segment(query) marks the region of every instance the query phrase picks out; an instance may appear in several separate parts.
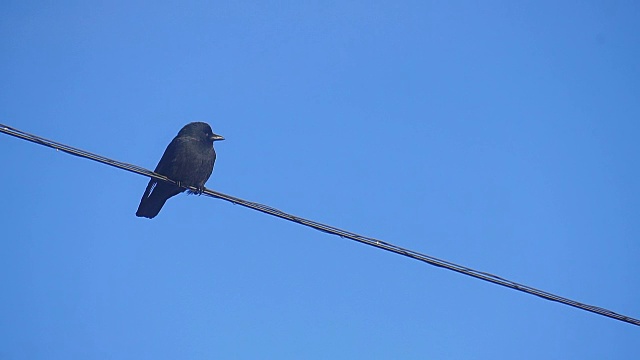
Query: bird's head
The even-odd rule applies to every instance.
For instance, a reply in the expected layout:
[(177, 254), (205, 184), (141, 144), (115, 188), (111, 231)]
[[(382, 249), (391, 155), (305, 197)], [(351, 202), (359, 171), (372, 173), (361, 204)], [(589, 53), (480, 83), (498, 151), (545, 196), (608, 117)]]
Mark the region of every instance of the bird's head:
[(217, 141), (224, 140), (223, 136), (213, 133), (212, 129), (207, 123), (201, 122), (193, 122), (186, 125), (182, 128), (178, 134), (178, 136), (186, 136), (204, 140), (212, 142)]

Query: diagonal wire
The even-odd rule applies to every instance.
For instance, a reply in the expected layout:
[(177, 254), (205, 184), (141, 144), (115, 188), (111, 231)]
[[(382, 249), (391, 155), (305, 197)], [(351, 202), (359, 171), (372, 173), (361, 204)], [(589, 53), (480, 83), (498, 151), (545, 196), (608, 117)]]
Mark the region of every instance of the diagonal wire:
[[(212, 190), (206, 188), (203, 193), (208, 196), (220, 199), (249, 208), (331, 234), (359, 242), (436, 266), (499, 285), (577, 308), (638, 326), (640, 326), (640, 320), (617, 313), (603, 308), (582, 303), (503, 278), (489, 273), (476, 270), (431, 256), (424, 254), (373, 238), (364, 236), (300, 217), (295, 216), (274, 208), (258, 203), (248, 201)], [(121, 162), (21, 131), (0, 123), (0, 132), (28, 141), (58, 150), (76, 156), (92, 160), (141, 175), (172, 183), (178, 186), (176, 182), (164, 176), (138, 166)], [(197, 187), (178, 185), (184, 188), (197, 192)]]

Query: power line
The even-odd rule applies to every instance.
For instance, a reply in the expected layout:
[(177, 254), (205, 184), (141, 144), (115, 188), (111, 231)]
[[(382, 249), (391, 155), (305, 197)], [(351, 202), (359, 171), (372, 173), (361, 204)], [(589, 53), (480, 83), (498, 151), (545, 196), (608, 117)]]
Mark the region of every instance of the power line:
[[(373, 238), (364, 236), (310, 220), (298, 217), (262, 204), (248, 201), (205, 188), (203, 194), (249, 208), (331, 234), (352, 240), (417, 260), (502, 286), (574, 307), (638, 326), (640, 326), (640, 320), (630, 317), (602, 308), (582, 303), (550, 293), (485, 272), (479, 271), (401, 247)], [(138, 166), (121, 162), (21, 131), (0, 123), (0, 132), (28, 141), (58, 150), (66, 153), (95, 161), (141, 175), (172, 183), (178, 185), (176, 182), (164, 176)], [(200, 190), (192, 186), (179, 186), (196, 192)]]

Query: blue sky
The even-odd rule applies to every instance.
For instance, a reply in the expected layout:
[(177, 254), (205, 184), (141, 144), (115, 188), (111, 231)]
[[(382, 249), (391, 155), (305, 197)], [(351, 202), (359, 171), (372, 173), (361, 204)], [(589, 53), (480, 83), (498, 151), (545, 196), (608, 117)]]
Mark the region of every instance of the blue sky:
[[(640, 5), (633, 1), (185, 2), (2, 1), (0, 17), (0, 122), (67, 144), (152, 169), (175, 134), (188, 121), (205, 121), (228, 140), (216, 144), (218, 160), (207, 187), (504, 277), (583, 302), (639, 318), (640, 190)], [(183, 195), (171, 199), (156, 219), (146, 220), (134, 215), (148, 179), (2, 135), (0, 141), (4, 194), (0, 208), (3, 249), (0, 253), (0, 357), (8, 359), (211, 359), (509, 359), (630, 359), (637, 355), (638, 327), (516, 292), (306, 228), (215, 199)]]

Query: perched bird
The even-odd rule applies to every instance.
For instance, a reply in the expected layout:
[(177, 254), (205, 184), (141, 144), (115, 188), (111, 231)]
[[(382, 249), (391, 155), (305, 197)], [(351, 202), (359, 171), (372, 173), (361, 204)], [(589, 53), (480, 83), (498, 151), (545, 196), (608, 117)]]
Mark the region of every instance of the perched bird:
[[(204, 185), (212, 173), (216, 155), (213, 145), (213, 141), (224, 140), (224, 137), (213, 133), (211, 127), (205, 122), (193, 122), (184, 126), (168, 146), (154, 171), (159, 174), (164, 175), (182, 185), (197, 187), (200, 191), (204, 190)], [(159, 212), (168, 199), (186, 190), (185, 189), (170, 183), (151, 178), (147, 186), (136, 213), (138, 217), (154, 218)]]

